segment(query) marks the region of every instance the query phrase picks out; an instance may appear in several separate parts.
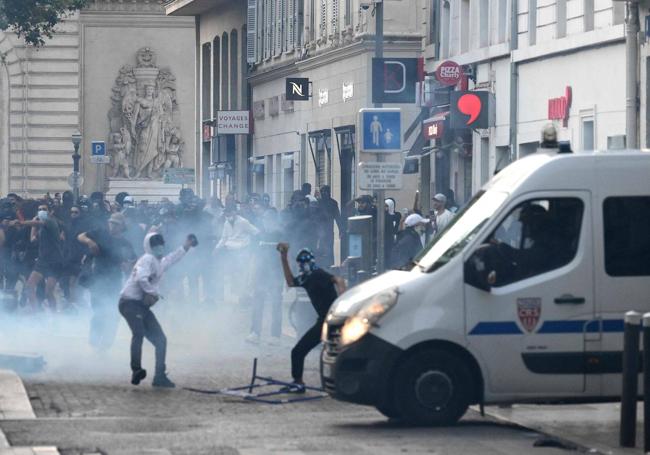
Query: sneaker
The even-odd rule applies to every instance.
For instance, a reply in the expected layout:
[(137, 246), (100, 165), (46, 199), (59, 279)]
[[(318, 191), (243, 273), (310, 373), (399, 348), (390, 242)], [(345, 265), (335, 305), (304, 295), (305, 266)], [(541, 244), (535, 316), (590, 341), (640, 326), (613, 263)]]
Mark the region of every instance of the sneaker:
[(136, 370), (132, 373), (132, 377), (131, 382), (134, 385), (139, 385), (140, 382), (145, 378), (147, 373), (145, 369), (139, 368), (141, 369)]
[(152, 382), (152, 386), (154, 387), (169, 388), (175, 388), (175, 383), (172, 382), (166, 375), (167, 374), (164, 374), (160, 376), (155, 376)]
[(260, 344), (260, 336), (257, 334), (252, 332), (246, 337), (245, 341), (248, 343), (257, 345)]
[(279, 391), (280, 393), (297, 394), (303, 394), (307, 391), (306, 390), (304, 383), (301, 383), (295, 382), (291, 384), (281, 388)]

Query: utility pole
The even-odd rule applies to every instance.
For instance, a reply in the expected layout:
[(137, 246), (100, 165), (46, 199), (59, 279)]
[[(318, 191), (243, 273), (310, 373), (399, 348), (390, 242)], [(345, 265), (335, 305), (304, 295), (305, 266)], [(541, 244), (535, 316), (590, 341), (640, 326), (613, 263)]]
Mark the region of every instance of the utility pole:
[(626, 0), (626, 16), (625, 20), (626, 40), (626, 148), (633, 149), (639, 148), (638, 133), (638, 82), (639, 50), (638, 35), (640, 26), (639, 23), (639, 4), (638, 0)]
[[(385, 228), (385, 216), (384, 207), (385, 193), (383, 189), (376, 192), (377, 204), (377, 232), (377, 274), (383, 273), (386, 265), (384, 262), (385, 256), (384, 248)], [(375, 58), (383, 58), (384, 48), (383, 37), (384, 39), (384, 5), (382, 0), (379, 0), (375, 5), (376, 30), (375, 33)], [(377, 162), (384, 162), (385, 158), (381, 153), (377, 153)], [(383, 103), (375, 103), (373, 107), (378, 108), (383, 107)]]

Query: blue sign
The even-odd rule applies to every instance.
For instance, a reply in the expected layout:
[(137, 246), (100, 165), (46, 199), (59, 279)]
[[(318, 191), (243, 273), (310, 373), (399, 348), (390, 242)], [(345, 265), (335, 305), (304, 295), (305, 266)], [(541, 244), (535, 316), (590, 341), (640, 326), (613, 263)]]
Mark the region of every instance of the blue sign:
[(110, 163), (110, 157), (106, 155), (106, 146), (105, 142), (101, 141), (91, 141), (91, 162), (95, 164), (105, 164)]
[(401, 109), (362, 109), (360, 112), (360, 122), (362, 130), (361, 139), (361, 152), (402, 152), (402, 146)]

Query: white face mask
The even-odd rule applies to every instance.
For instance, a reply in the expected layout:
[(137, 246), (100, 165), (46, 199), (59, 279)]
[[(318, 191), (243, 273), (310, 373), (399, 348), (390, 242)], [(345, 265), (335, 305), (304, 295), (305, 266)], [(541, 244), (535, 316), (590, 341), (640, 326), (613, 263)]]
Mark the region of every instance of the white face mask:
[(48, 218), (48, 212), (44, 210), (40, 210), (39, 212), (38, 210), (37, 216), (40, 221), (46, 221)]

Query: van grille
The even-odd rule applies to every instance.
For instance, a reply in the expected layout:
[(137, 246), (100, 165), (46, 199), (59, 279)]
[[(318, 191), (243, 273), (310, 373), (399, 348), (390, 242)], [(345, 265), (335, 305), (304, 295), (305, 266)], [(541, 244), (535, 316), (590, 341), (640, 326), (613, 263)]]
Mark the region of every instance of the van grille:
[(335, 357), (339, 354), (340, 350), (340, 345), (341, 333), (342, 325), (328, 325), (327, 339), (325, 343), (325, 351), (329, 357)]

